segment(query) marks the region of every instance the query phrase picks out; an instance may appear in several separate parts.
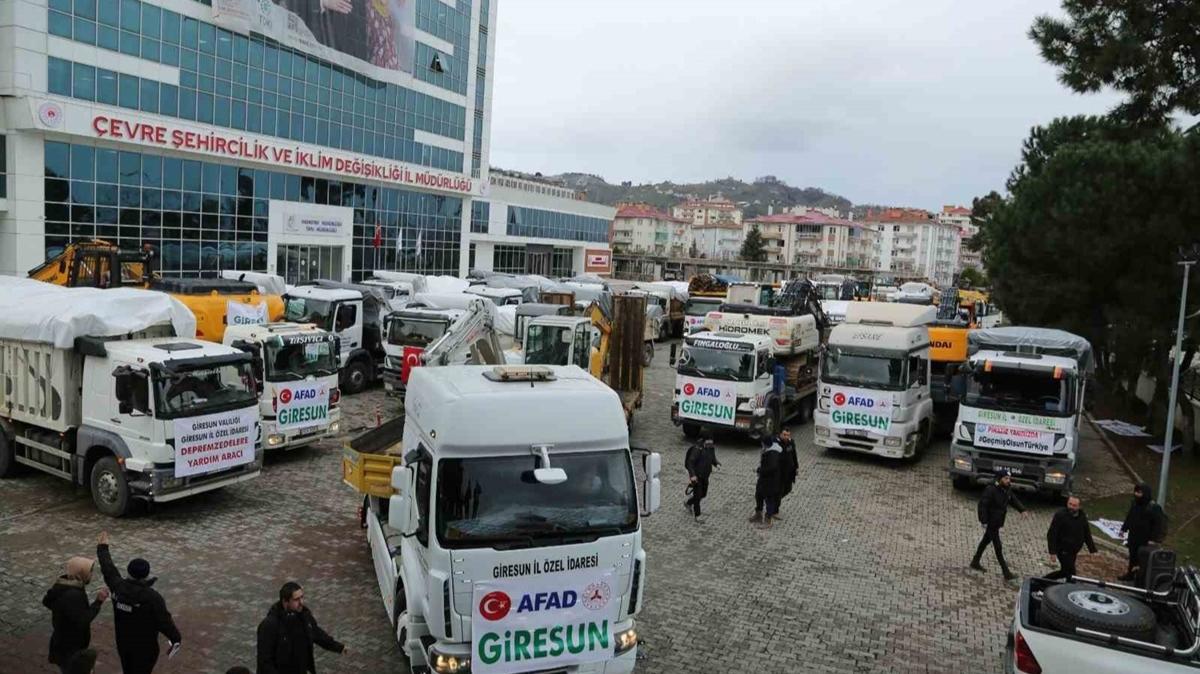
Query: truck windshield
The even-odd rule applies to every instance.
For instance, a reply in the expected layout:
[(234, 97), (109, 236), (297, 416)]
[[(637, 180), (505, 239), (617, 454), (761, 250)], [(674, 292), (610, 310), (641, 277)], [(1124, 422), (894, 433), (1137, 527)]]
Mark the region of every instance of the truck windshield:
[(389, 345), (402, 346), (414, 346), (424, 348), (444, 335), (449, 324), (446, 320), (427, 318), (417, 318), (398, 316), (394, 316), (389, 319), (388, 325), (387, 338)]
[(755, 360), (753, 352), (745, 351), (730, 351), (691, 346), (685, 346), (676, 370), (680, 374), (736, 381), (753, 381), (755, 373)]
[(309, 376), (317, 377), (334, 375), (338, 372), (337, 356), (330, 341), (310, 342), (269, 341), (266, 345), (266, 362), (267, 366), (265, 376), (270, 381), (287, 381), (303, 379)]
[(311, 323), (327, 330), (333, 330), (333, 319), (334, 307), (332, 302), (299, 297), (288, 297), (285, 306), (285, 320), (300, 323)]
[(567, 326), (535, 325), (529, 325), (526, 336), (525, 351), (525, 364), (554, 365), (567, 365), (570, 359), (571, 347), (571, 342), (564, 342), (564, 334), (570, 334), (571, 328)]
[(685, 314), (689, 316), (705, 316), (710, 312), (719, 309), (720, 302), (704, 301), (690, 299), (686, 304), (684, 310)]
[(993, 367), (990, 372), (980, 370), (973, 373), (968, 383), (968, 388), (963, 404), (973, 407), (1018, 412), (1034, 413), (1063, 417), (1073, 415), (1075, 406), (1069, 378), (1054, 379), (1050, 371), (1020, 370)]
[(235, 362), (209, 367), (202, 366), (172, 371), (155, 368), (154, 379), (156, 402), (156, 417), (164, 418), (188, 417), (240, 408), (257, 403), (257, 386), (249, 362)]
[(637, 500), (629, 455), (626, 450), (551, 454), (553, 466), (564, 470), (569, 478), (558, 485), (543, 484), (534, 479), (533, 472), (540, 460), (532, 455), (478, 458), (444, 459), (438, 465), (436, 500), (436, 528), (438, 539), (445, 548), (512, 546), (535, 547), (578, 537), (596, 537), (634, 532), (638, 525)]
[(841, 300), (841, 285), (815, 285), (815, 291), (820, 300), (827, 301), (834, 301)]
[(848, 352), (832, 345), (822, 359), (821, 370), (821, 381), (826, 383), (885, 390), (904, 390), (907, 386), (905, 371), (906, 358)]

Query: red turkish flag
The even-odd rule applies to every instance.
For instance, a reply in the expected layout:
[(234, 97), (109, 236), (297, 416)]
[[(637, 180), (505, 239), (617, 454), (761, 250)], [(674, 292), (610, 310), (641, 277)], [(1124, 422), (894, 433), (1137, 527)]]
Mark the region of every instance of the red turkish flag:
[(374, 232), (373, 243), (373, 247), (378, 249), (382, 243), (382, 230), (380, 224), (376, 224)]
[(401, 382), (406, 384), (413, 368), (421, 365), (421, 359), (420, 354), (425, 350), (419, 347), (405, 346), (403, 352), (401, 374)]

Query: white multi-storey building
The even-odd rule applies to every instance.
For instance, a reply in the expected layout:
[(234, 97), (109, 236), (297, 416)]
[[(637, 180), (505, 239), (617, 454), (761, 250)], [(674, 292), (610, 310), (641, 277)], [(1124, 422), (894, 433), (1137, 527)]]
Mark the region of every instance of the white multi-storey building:
[(875, 229), (877, 233), (877, 269), (883, 272), (890, 272), (902, 277), (922, 278), (938, 286), (947, 287), (953, 283), (958, 267), (959, 239), (960, 235), (957, 227), (939, 222), (928, 212), (916, 209), (891, 208), (880, 211), (870, 211), (864, 219), (866, 225)]
[(977, 234), (979, 228), (971, 222), (971, 210), (960, 206), (946, 205), (937, 216), (937, 221), (957, 228), (959, 235), (959, 260), (956, 269), (956, 273), (960, 273), (964, 268), (972, 268), (976, 270), (982, 270), (982, 262), (980, 252), (967, 249), (967, 242)]
[(767, 261), (785, 264), (797, 264), (810, 267), (848, 269), (875, 269), (877, 265), (875, 239), (878, 233), (875, 229), (817, 211), (808, 211), (802, 214), (787, 213), (764, 216), (746, 221), (746, 231), (757, 225), (762, 234), (767, 255)]
[(687, 201), (672, 208), (672, 216), (691, 222), (693, 226), (702, 227), (721, 225), (725, 226), (734, 225), (741, 226), (743, 219), (743, 212), (731, 201), (719, 196), (715, 196), (705, 200)]
[(692, 245), (691, 222), (668, 214), (643, 203), (623, 203), (618, 205), (613, 225), (613, 233), (610, 243), (614, 251), (681, 257), (688, 255)]

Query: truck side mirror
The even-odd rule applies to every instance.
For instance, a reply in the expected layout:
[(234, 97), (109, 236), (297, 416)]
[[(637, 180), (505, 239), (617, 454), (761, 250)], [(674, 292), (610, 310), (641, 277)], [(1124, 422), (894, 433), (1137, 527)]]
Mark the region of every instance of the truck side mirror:
[(643, 460), (643, 467), (646, 477), (645, 489), (643, 500), (645, 507), (644, 515), (649, 515), (657, 512), (661, 504), (661, 482), (660, 478), (661, 468), (661, 455), (656, 452), (651, 452), (644, 455)]
[(388, 509), (388, 522), (391, 527), (405, 536), (411, 536), (416, 533), (417, 523), (412, 502), (414, 472), (410, 466), (399, 466), (392, 469), (391, 481), (395, 494), (389, 498)]

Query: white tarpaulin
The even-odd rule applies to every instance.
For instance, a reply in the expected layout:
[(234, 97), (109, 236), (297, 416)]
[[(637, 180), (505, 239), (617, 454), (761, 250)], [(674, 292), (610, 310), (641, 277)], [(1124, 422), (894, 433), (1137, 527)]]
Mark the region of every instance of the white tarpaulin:
[(427, 291), (433, 294), (452, 294), (463, 293), (471, 285), (468, 281), (456, 277), (448, 276), (428, 276), (425, 280)]
[(495, 321), (494, 326), (497, 332), (505, 336), (511, 337), (515, 337), (516, 311), (518, 305), (508, 305), (495, 308)]
[[(613, 637), (621, 603), (618, 583), (612, 569), (552, 573), (543, 566), (560, 560), (538, 560), (530, 564), (533, 575), (514, 579), (478, 580), (473, 587), (471, 671), (477, 674), (504, 674), (512, 672), (561, 670), (585, 663), (605, 661), (613, 657), (615, 645)], [(581, 562), (570, 558), (568, 564)]]
[(1091, 524), (1099, 529), (1109, 537), (1115, 540), (1125, 540), (1121, 532), (1122, 522), (1120, 521), (1100, 518), (1090, 520)]
[(1096, 425), (1113, 434), (1126, 437), (1150, 437), (1150, 434), (1146, 432), (1143, 428), (1120, 420), (1096, 420)]
[(138, 332), (159, 325), (173, 325), (175, 336), (189, 338), (195, 336), (196, 320), (190, 310), (178, 300), (162, 292), (129, 288), (100, 289), (92, 288), (67, 288), (22, 278), (0, 276), (0, 338), (49, 343), (59, 348), (71, 348), (78, 337), (115, 337)]
[(218, 471), (253, 462), (255, 455), (255, 441), (258, 430), (258, 407), (244, 409), (178, 419), (174, 420), (175, 460), (175, 477), (181, 477)]
[(221, 278), (255, 284), (260, 294), (265, 295), (284, 295), (287, 291), (287, 286), (282, 277), (274, 274), (227, 270), (222, 270)]
[(229, 301), (227, 305), (227, 324), (231, 326), (238, 325), (260, 325), (268, 322), (268, 311), (266, 302), (261, 302), (255, 305), (244, 304), (239, 302)]

